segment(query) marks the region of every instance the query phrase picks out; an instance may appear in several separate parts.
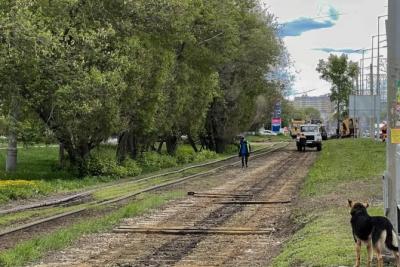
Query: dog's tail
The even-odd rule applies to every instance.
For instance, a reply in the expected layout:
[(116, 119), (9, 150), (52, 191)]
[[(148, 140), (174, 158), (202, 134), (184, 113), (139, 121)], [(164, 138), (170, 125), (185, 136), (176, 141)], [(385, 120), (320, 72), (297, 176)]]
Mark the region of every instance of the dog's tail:
[(387, 236), (385, 242), (387, 248), (393, 251), (398, 251), (398, 240), (397, 235), (393, 229), (387, 231)]

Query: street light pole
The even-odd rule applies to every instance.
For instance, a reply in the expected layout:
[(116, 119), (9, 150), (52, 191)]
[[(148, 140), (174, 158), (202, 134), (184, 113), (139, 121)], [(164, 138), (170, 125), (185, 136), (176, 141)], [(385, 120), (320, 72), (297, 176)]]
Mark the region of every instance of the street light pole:
[(380, 19), (388, 16), (386, 15), (381, 15), (383, 16), (378, 16), (378, 47), (377, 54), (378, 52), (377, 63), (377, 95), (380, 96), (380, 67), (379, 69), (380, 63)]
[[(374, 38), (377, 36), (372, 36), (371, 56), (370, 73), (370, 90), (371, 100), (374, 101), (373, 106), (372, 114), (370, 121), (370, 136), (372, 140), (375, 140), (375, 103), (373, 87), (373, 68), (374, 50)], [(378, 42), (378, 46), (379, 48), (379, 44)]]
[(398, 215), (397, 211), (398, 191), (399, 193), (398, 187), (400, 184), (399, 180), (400, 176), (397, 172), (397, 150), (400, 146), (392, 143), (392, 134), (395, 128), (400, 128), (400, 115), (396, 110), (396, 106), (399, 104), (396, 97), (400, 88), (396, 88), (400, 79), (400, 1), (396, 0), (388, 0), (388, 7), (387, 35), (388, 45), (388, 98), (387, 102), (388, 120), (388, 125), (389, 131), (387, 145), (387, 171), (385, 177), (386, 183), (387, 181), (386, 187), (388, 195), (387, 199), (388, 205), (386, 214), (392, 223), (397, 234), (398, 232)]
[(382, 101), (381, 101), (380, 82), (380, 42), (381, 44), (380, 37), (380, 19), (388, 16), (386, 15), (381, 15), (383, 16), (378, 16), (378, 32), (377, 36), (378, 40), (377, 51), (377, 62), (376, 71), (377, 75), (376, 86), (376, 93), (379, 100), (379, 110), (377, 114), (378, 115), (377, 119), (378, 137), (379, 139), (380, 129), (380, 124), (381, 118), (380, 118), (382, 110), (381, 105)]

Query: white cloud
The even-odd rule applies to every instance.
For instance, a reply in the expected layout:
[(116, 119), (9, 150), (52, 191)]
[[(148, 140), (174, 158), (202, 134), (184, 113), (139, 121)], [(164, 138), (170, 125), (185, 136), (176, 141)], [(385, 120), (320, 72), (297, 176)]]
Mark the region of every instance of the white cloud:
[[(328, 16), (333, 8), (341, 14), (333, 27), (305, 32), (301, 36), (285, 37), (284, 41), (295, 65), (295, 69), (299, 71), (294, 87), (295, 91), (302, 92), (317, 88), (308, 95), (317, 95), (329, 93), (330, 88), (330, 84), (320, 80), (319, 75), (315, 69), (318, 63), (319, 59), (327, 59), (330, 54), (320, 51), (313, 50), (317, 48), (348, 49), (354, 49), (369, 48), (371, 45), (371, 36), (377, 34), (377, 17), (387, 13), (387, 1), (381, 0), (302, 0), (264, 0), (272, 13), (276, 15), (279, 23), (284, 23), (289, 21), (293, 21), (301, 17), (306, 17), (313, 18), (321, 16)], [(354, 61), (358, 62), (362, 55), (352, 54), (348, 57)], [(382, 20), (381, 29), (384, 32), (384, 24)], [(381, 52), (385, 55), (385, 50)], [(366, 54), (366, 58), (371, 56)]]

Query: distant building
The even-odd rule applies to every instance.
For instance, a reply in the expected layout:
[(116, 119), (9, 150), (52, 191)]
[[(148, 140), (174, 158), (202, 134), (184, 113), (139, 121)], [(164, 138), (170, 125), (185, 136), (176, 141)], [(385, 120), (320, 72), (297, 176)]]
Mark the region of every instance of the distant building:
[(329, 95), (314, 96), (310, 96), (304, 95), (299, 97), (295, 97), (293, 103), (296, 108), (306, 108), (311, 107), (316, 109), (320, 112), (321, 116), (321, 119), (326, 123), (330, 120), (334, 112), (334, 106), (330, 99)]

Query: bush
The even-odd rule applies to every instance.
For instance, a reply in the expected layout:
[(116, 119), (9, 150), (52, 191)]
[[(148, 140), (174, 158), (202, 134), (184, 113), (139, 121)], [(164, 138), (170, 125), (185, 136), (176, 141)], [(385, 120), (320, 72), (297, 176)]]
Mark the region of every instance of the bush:
[(203, 150), (195, 154), (194, 162), (198, 162), (210, 159), (214, 159), (218, 157), (217, 153), (213, 151), (207, 150)]
[(175, 156), (178, 164), (186, 164), (194, 161), (196, 156), (196, 152), (190, 147), (188, 146), (179, 146)]
[(86, 164), (86, 168), (85, 170), (87, 175), (99, 176), (104, 175), (117, 176), (119, 177), (126, 176), (128, 172), (127, 172), (126, 168), (117, 164), (115, 157), (111, 157), (107, 155), (100, 155), (96, 154), (98, 155), (91, 155), (89, 159), (87, 160)]
[(239, 147), (239, 143), (235, 144), (231, 144), (227, 145), (225, 149), (224, 154), (230, 155), (231, 154), (237, 154), (238, 152)]
[(99, 149), (94, 152), (90, 157), (86, 164), (86, 172), (88, 175), (99, 176), (112, 176), (117, 177), (134, 176), (140, 174), (142, 170), (134, 160), (128, 159), (121, 165), (117, 163), (115, 155), (115, 150), (108, 147), (104, 147), (103, 149)]
[(129, 158), (125, 160), (122, 165), (125, 167), (128, 173), (127, 175), (130, 176), (135, 176), (141, 174), (142, 170), (142, 169), (135, 160)]
[(178, 164), (185, 164), (194, 162), (198, 162), (210, 159), (214, 159), (218, 156), (216, 152), (208, 150), (203, 150), (199, 152), (196, 153), (190, 146), (183, 146), (179, 147), (177, 152), (176, 155), (176, 159)]
[(142, 168), (147, 170), (148, 171), (154, 171), (166, 168), (178, 166), (176, 158), (173, 157), (168, 155), (160, 154), (156, 152), (144, 152), (139, 159), (139, 162)]

